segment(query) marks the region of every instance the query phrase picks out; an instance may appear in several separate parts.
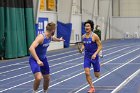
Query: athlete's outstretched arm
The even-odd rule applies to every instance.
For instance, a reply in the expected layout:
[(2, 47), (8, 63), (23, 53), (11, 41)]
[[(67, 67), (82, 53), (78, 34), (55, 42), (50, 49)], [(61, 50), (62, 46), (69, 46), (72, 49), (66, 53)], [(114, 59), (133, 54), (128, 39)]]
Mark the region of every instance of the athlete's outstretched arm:
[(31, 45), (29, 49), (29, 50), (31, 54), (40, 66), (43, 66), (43, 64), (40, 60), (36, 53), (35, 49), (38, 45), (42, 43), (44, 39), (43, 35), (40, 34), (40, 36), (39, 34)]
[(52, 41), (58, 41), (56, 42), (65, 41), (62, 37), (60, 38), (58, 38), (54, 36), (52, 37)]

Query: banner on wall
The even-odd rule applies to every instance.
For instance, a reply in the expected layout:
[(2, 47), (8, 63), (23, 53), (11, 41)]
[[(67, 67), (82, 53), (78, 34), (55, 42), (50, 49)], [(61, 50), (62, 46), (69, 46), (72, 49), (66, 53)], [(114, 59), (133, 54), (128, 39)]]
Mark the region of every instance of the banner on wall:
[(40, 11), (45, 11), (45, 4), (44, 0), (40, 0)]
[(67, 48), (70, 46), (70, 40), (72, 28), (72, 24), (70, 23), (63, 23), (58, 21), (57, 24), (57, 36), (58, 38), (63, 37), (65, 41), (64, 43), (64, 47)]
[(54, 10), (55, 8), (55, 0), (47, 0), (47, 9), (50, 10)]
[(44, 33), (45, 30), (46, 32), (46, 27), (48, 23), (48, 18), (44, 18), (40, 17), (38, 19), (38, 24), (36, 24), (36, 35), (43, 33)]

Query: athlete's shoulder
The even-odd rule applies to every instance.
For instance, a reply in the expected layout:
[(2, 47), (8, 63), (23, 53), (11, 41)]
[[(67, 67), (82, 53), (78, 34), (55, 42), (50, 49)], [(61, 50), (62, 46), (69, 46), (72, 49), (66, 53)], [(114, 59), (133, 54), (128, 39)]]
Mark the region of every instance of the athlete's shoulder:
[(35, 41), (39, 43), (42, 43), (44, 40), (44, 36), (41, 34), (40, 34), (36, 37)]
[(97, 34), (94, 33), (92, 37), (94, 40), (100, 40)]
[(38, 34), (36, 38), (37, 39), (43, 39), (44, 37), (44, 35), (42, 34)]
[(99, 36), (95, 33), (92, 33), (92, 38), (97, 38)]
[(98, 35), (96, 33), (92, 33), (92, 36), (95, 37)]
[(83, 33), (82, 38), (85, 38), (86, 36), (86, 34), (84, 34)]

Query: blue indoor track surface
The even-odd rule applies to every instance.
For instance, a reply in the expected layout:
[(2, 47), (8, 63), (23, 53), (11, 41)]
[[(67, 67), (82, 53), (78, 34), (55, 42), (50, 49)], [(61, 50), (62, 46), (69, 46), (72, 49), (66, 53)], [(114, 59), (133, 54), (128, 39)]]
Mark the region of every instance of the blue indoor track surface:
[[(140, 93), (140, 40), (138, 39), (128, 39), (124, 40), (111, 40), (103, 41), (103, 53), (104, 57), (100, 58), (101, 68), (101, 74), (100, 78), (95, 78), (93, 73), (93, 69), (91, 69), (91, 72), (92, 78), (96, 91), (95, 93)], [(83, 54), (78, 53), (77, 47), (75, 46), (70, 46), (72, 47), (68, 48), (52, 51), (47, 52), (47, 55), (50, 67), (50, 72), (51, 77), (50, 86), (48, 92), (49, 93), (87, 93), (89, 87), (86, 81), (83, 66)], [(32, 93), (32, 87), (34, 79), (33, 75), (30, 69), (28, 61), (28, 57), (24, 57), (22, 58), (13, 59), (5, 60), (1, 60), (0, 63), (0, 93)], [(39, 88), (39, 93), (43, 93), (42, 90), (42, 81)]]

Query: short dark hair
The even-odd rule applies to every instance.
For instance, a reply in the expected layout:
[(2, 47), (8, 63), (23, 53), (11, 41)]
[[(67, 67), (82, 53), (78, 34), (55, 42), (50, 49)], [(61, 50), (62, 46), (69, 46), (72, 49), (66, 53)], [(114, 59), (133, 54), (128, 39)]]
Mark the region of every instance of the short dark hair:
[(55, 29), (55, 25), (56, 27), (55, 23), (51, 22), (47, 24), (46, 29), (46, 30), (50, 32), (54, 29)]
[(92, 20), (88, 20), (84, 23), (84, 27), (87, 23), (90, 24), (92, 32), (94, 29), (94, 22)]
[(97, 30), (99, 26), (100, 25), (96, 25), (95, 29)]

